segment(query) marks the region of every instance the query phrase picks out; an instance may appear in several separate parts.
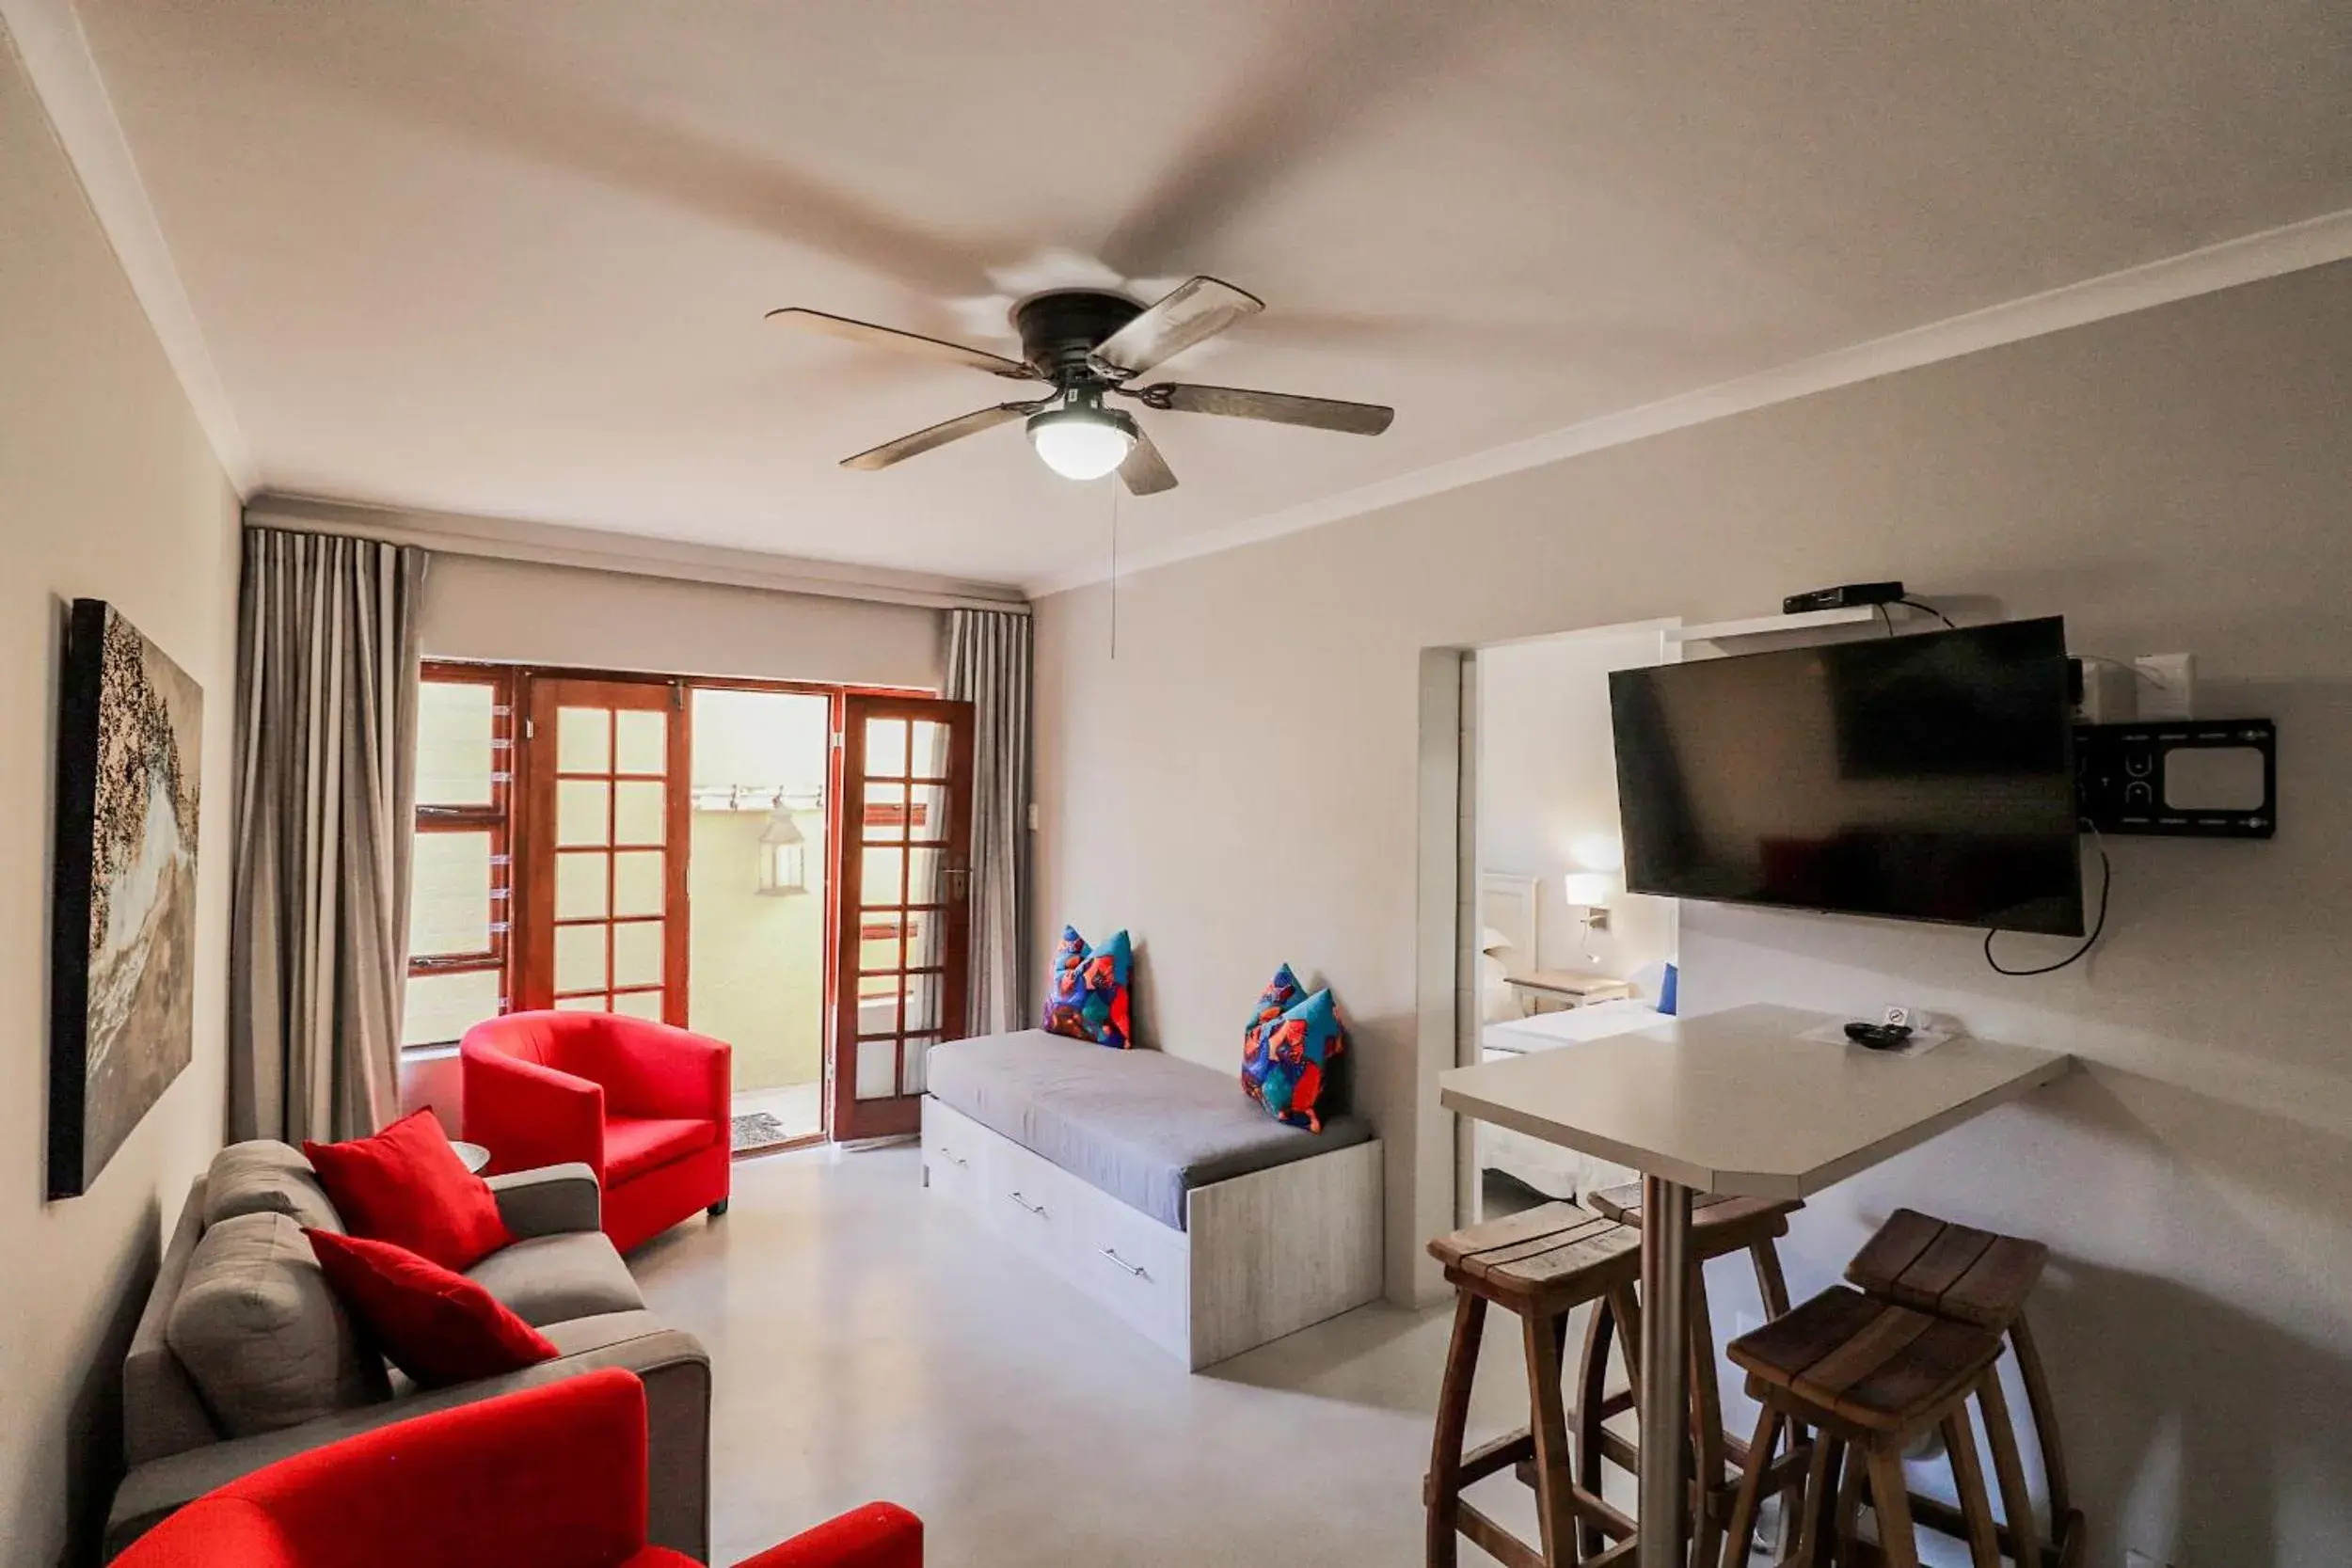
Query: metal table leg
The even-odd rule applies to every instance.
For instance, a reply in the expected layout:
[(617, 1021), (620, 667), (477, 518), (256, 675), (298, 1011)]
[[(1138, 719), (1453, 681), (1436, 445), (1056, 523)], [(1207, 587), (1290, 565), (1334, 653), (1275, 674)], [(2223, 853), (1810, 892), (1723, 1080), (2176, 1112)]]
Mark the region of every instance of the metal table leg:
[(1688, 1307), (1692, 1279), (1690, 1239), (1692, 1190), (1657, 1176), (1645, 1175), (1641, 1244), (1640, 1443), (1638, 1568), (1685, 1568), (1683, 1435), (1688, 1402)]

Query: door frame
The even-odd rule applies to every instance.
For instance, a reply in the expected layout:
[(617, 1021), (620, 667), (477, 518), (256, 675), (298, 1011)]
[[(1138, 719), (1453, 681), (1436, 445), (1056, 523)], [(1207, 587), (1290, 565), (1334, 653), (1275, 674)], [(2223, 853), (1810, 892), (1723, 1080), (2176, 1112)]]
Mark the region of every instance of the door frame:
[[(870, 906), (864, 897), (863, 838), (866, 719), (940, 721), (948, 727), (948, 753), (940, 784), (947, 808), (946, 834), (939, 842), (941, 885), (924, 904), (901, 903), (899, 974), (901, 990), (899, 1024), (892, 1043), (896, 1094), (872, 1100), (856, 1096), (856, 1055), (860, 1049), (857, 947), (846, 930), (840, 934), (834, 972), (832, 1049), (828, 1051), (830, 1134), (838, 1141), (903, 1136), (920, 1131), (922, 1091), (905, 1093), (906, 1037), (911, 1033), (930, 1036), (934, 1044), (963, 1037), (968, 1019), (974, 707), (968, 701), (900, 693), (845, 692), (835, 766), (838, 831), (834, 834), (833, 904), (846, 921)], [(910, 1031), (904, 1016), (906, 965), (904, 912), (919, 908), (935, 913), (941, 924), (940, 989), (933, 1028)], [(902, 843), (902, 866), (910, 861), (914, 840), (910, 812)], [(849, 807), (853, 786), (862, 809), (853, 816)], [(910, 733), (909, 777), (914, 777)], [(907, 784), (910, 805), (914, 784)]]

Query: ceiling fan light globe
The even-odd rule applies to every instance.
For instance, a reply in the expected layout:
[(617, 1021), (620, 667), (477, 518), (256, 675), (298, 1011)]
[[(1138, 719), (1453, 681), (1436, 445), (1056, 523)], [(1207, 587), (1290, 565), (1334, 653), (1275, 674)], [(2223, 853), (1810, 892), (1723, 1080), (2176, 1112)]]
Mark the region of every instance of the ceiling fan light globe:
[(1030, 417), (1025, 427), (1039, 457), (1056, 473), (1074, 481), (1089, 481), (1109, 475), (1120, 467), (1136, 445), (1134, 421), (1120, 411), (1088, 406), (1073, 406), (1041, 412)]

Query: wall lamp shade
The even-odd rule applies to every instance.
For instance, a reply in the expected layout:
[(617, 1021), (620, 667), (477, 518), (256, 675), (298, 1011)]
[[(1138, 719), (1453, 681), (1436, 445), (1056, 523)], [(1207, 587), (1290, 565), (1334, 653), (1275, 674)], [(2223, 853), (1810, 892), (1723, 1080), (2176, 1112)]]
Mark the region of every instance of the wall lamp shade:
[(1025, 430), (1040, 458), (1056, 472), (1073, 481), (1091, 481), (1118, 470), (1136, 444), (1136, 425), (1125, 413), (1090, 404), (1073, 404), (1030, 416)]
[(1564, 879), (1564, 895), (1565, 903), (1572, 907), (1587, 909), (1607, 908), (1613, 889), (1613, 878), (1597, 871), (1567, 873)]
[(779, 801), (761, 833), (758, 893), (767, 895), (788, 895), (807, 894), (806, 855), (807, 842), (787, 806)]

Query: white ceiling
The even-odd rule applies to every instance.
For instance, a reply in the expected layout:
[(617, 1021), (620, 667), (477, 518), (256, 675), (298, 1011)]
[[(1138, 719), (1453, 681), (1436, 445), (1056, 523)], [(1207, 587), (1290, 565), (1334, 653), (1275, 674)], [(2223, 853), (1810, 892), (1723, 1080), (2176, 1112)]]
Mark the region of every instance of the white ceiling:
[(876, 474), (838, 470), (839, 456), (1005, 396), (1001, 381), (764, 325), (765, 310), (796, 303), (1009, 350), (1011, 298), (1055, 283), (1123, 278), (1141, 294), (1198, 271), (1263, 295), (1266, 313), (1166, 367), (1168, 375), (1394, 404), (1395, 428), (1376, 440), (1182, 415), (1146, 416), (1183, 488), (1120, 506), (1120, 547), (1142, 554), (1566, 425), (2352, 204), (2352, 8), (2338, 3), (1969, 0), (1879, 8), (1761, 0), (1737, 6), (1186, 0), (1185, 4), (555, 0), (388, 5), (258, 0), (78, 0), (83, 28), (263, 488), (554, 523), (1002, 581), (1056, 578), (1107, 554), (1113, 487), (1054, 479), (1009, 427)]

